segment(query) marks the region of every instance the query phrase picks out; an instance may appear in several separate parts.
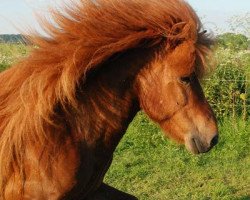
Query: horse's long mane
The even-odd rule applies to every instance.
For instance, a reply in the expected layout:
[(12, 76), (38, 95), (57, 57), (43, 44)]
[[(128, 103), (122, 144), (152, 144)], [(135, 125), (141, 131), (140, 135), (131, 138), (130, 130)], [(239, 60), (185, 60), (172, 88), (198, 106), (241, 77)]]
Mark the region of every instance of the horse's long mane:
[(42, 22), (43, 27), (49, 37), (45, 38), (36, 34), (32, 39), (34, 47), (29, 56), (8, 70), (4, 71), (0, 75), (0, 189), (4, 189), (6, 181), (14, 171), (23, 172), (22, 160), (25, 155), (25, 146), (34, 142), (40, 146), (45, 146), (48, 151), (62, 142), (65, 132), (65, 128), (56, 109), (59, 104), (62, 109), (69, 107), (77, 108), (76, 88), (88, 75), (91, 70), (98, 68), (114, 54), (142, 46), (149, 48), (164, 42), (169, 49), (173, 48), (181, 42), (187, 40), (192, 40), (196, 44), (198, 59), (204, 62), (204, 58), (209, 48), (209, 39), (202, 31), (200, 21), (190, 6), (182, 0), (97, 0), (82, 0), (70, 7), (65, 5), (64, 12), (52, 11), (53, 22)]

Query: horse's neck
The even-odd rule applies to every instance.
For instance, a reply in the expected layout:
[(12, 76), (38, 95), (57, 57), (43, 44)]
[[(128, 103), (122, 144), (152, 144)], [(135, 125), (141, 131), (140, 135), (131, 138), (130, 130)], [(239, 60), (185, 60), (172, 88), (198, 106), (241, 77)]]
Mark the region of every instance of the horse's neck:
[(129, 124), (139, 109), (137, 101), (129, 91), (125, 92), (120, 97), (117, 93), (109, 92), (104, 87), (98, 88), (98, 94), (96, 94), (97, 91), (93, 90), (90, 98), (86, 100), (84, 104), (80, 108), (82, 112), (81, 115), (82, 117), (80, 130), (83, 137), (84, 142), (91, 146), (96, 146), (108, 148), (111, 150), (116, 146), (126, 130)]
[(81, 114), (80, 115), (78, 125), (82, 140), (91, 146), (95, 147), (108, 149), (113, 151), (122, 137), (133, 118), (139, 110), (138, 100), (133, 87), (135, 78), (140, 69), (145, 63), (146, 57), (138, 59), (138, 55), (136, 52), (132, 52), (117, 58), (89, 76), (84, 85), (78, 94), (81, 105), (79, 109)]

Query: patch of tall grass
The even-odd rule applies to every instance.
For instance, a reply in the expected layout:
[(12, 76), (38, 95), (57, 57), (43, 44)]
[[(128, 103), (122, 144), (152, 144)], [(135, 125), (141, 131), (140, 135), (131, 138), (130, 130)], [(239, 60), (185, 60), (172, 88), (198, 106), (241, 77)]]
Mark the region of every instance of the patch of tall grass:
[(230, 116), (236, 117), (237, 116), (242, 116), (244, 120), (249, 116), (250, 112), (250, 52), (245, 50), (237, 51), (230, 49), (218, 48), (215, 52), (215, 58), (217, 65), (209, 76), (202, 81), (205, 94), (208, 100), (212, 106), (216, 114), (219, 119)]

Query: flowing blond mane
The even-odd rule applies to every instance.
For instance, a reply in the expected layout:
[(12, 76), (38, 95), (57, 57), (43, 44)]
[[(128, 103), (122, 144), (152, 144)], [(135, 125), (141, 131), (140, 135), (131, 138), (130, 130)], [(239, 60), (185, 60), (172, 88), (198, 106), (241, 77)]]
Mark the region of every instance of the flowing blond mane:
[[(32, 36), (34, 47), (29, 56), (8, 70), (4, 71), (0, 75), (0, 171), (0, 190), (4, 191), (5, 183), (14, 171), (18, 170), (21, 174), (23, 170), (22, 162), (25, 156), (25, 146), (35, 142), (39, 145), (48, 147), (58, 145), (62, 142), (65, 127), (58, 122), (58, 115), (55, 111), (55, 107), (59, 104), (63, 108), (67, 106), (77, 107), (76, 89), (80, 81), (84, 80), (92, 69), (102, 67), (102, 63), (115, 54), (133, 48), (144, 46), (149, 48), (164, 42), (169, 49), (173, 48), (181, 42), (187, 40), (192, 40), (196, 44), (198, 57), (203, 64), (204, 58), (209, 49), (210, 42), (206, 34), (202, 33), (200, 21), (190, 6), (182, 0), (100, 0), (92, 1), (82, 0), (70, 7), (65, 5), (64, 12), (52, 11), (53, 23), (43, 22), (42, 26), (49, 36), (47, 39), (37, 35)], [(55, 129), (62, 134), (55, 135)]]

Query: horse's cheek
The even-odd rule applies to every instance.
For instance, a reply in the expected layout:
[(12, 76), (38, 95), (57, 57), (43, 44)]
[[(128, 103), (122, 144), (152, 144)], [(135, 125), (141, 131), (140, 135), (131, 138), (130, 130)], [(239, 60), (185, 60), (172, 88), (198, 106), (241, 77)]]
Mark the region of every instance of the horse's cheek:
[(166, 104), (164, 109), (166, 114), (170, 117), (171, 116), (186, 105), (187, 103), (187, 97), (185, 92), (182, 87), (177, 84), (178, 83), (170, 83), (166, 86), (165, 93), (165, 100)]

